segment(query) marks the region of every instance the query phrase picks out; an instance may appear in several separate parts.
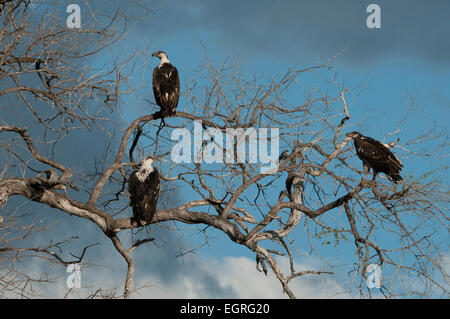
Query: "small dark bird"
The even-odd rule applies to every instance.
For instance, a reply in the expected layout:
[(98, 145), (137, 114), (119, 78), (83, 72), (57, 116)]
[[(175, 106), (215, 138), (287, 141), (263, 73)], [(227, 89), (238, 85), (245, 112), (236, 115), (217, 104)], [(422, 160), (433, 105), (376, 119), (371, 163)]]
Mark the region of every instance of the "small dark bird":
[(160, 58), (160, 63), (153, 69), (153, 86), (154, 96), (157, 104), (161, 109), (162, 117), (175, 115), (180, 93), (180, 82), (177, 69), (171, 64), (166, 53), (162, 51), (157, 51), (151, 55)]
[(286, 160), (289, 156), (290, 155), (290, 151), (288, 150), (284, 150), (279, 156), (279, 162)]
[(133, 210), (133, 218), (141, 225), (145, 225), (151, 221), (155, 212), (160, 190), (160, 176), (157, 168), (153, 166), (154, 158), (147, 156), (141, 164), (139, 169), (133, 172), (130, 176), (128, 180), (130, 199), (130, 205)]
[(403, 166), (396, 156), (391, 152), (390, 147), (372, 138), (363, 135), (356, 131), (345, 134), (347, 137), (351, 137), (353, 139), (355, 148), (358, 156), (363, 162), (364, 170), (367, 171), (371, 168), (374, 173), (374, 179), (379, 172), (385, 173), (387, 177), (395, 183), (402, 180), (400, 173)]

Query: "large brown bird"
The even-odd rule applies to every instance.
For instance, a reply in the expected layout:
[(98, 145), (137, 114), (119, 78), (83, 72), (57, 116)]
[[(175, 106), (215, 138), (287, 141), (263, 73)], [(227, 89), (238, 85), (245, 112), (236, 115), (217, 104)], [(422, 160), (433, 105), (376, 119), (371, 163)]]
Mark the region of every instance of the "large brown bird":
[(363, 135), (356, 131), (345, 134), (353, 139), (357, 155), (362, 161), (365, 170), (371, 168), (374, 173), (374, 178), (380, 172), (385, 173), (387, 177), (395, 183), (402, 180), (400, 173), (403, 166), (397, 157), (393, 154), (388, 146), (372, 138)]
[(160, 58), (160, 63), (153, 69), (153, 86), (154, 96), (157, 104), (161, 109), (162, 117), (175, 115), (180, 93), (180, 82), (177, 68), (171, 64), (166, 53), (162, 51), (157, 51), (151, 55)]
[(130, 204), (133, 210), (133, 218), (141, 225), (145, 225), (151, 221), (155, 212), (160, 190), (160, 176), (157, 168), (153, 166), (154, 158), (147, 156), (141, 164), (139, 169), (133, 172), (130, 176), (128, 180), (130, 199)]

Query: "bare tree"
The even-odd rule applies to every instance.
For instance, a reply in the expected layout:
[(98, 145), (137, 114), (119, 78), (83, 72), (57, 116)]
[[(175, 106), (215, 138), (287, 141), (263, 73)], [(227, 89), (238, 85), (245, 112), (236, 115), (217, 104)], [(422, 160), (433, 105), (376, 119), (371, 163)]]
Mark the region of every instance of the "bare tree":
[[(38, 123), (38, 128), (31, 132), (13, 119), (0, 123), (0, 133), (7, 138), (1, 141), (5, 159), (0, 177), (0, 210), (15, 195), (90, 221), (109, 239), (128, 265), (122, 297), (130, 298), (135, 267), (131, 252), (154, 239), (149, 235), (137, 239), (128, 247), (120, 237), (121, 233), (142, 227), (131, 218), (126, 182), (134, 166), (133, 153), (142, 158), (149, 153), (161, 159), (160, 171), (165, 182), (190, 194), (191, 199), (178, 205), (165, 200), (145, 228), (168, 222), (198, 225), (208, 240), (208, 229), (213, 228), (226, 234), (232, 243), (244, 246), (254, 253), (256, 269), (265, 273), (273, 272), (290, 298), (296, 298), (289, 284), (299, 276), (312, 275), (333, 276), (333, 266), (325, 262), (322, 268), (298, 271), (296, 267), (296, 246), (307, 247), (320, 255), (316, 242), (332, 237), (336, 246), (354, 240), (355, 260), (351, 273), (361, 296), (372, 295), (365, 283), (368, 264), (378, 264), (384, 266), (382, 292), (387, 297), (416, 293), (430, 293), (434, 289), (448, 295), (448, 277), (442, 264), (443, 248), (435, 239), (435, 232), (448, 230), (445, 208), (448, 204), (448, 191), (439, 181), (428, 176), (404, 176), (404, 182), (396, 186), (379, 174), (376, 179), (368, 179), (345, 134), (352, 125), (350, 97), (357, 98), (357, 89), (349, 90), (339, 84), (328, 60), (318, 66), (303, 68), (294, 67), (280, 76), (248, 75), (241, 71), (236, 61), (227, 61), (218, 69), (205, 58), (202, 70), (191, 76), (185, 88), (184, 100), (173, 117), (162, 120), (159, 112), (138, 117), (117, 136), (105, 124), (121, 103), (120, 97), (138, 88), (129, 89), (125, 69), (139, 57), (133, 52), (124, 60), (97, 70), (79, 68), (84, 60), (94, 56), (119, 39), (123, 29), (111, 29), (119, 23), (77, 31), (61, 27), (55, 15), (46, 15), (38, 24), (30, 24), (30, 2), (21, 0), (6, 4), (2, 14), (0, 76), (2, 105), (8, 96), (14, 97), (13, 104), (2, 106), (2, 112), (20, 106)], [(224, 155), (230, 151), (219, 137), (228, 131), (241, 129), (245, 133), (266, 128), (278, 128), (283, 156), (275, 173), (262, 173), (263, 162), (239, 161), (234, 151), (234, 161), (214, 164), (204, 162), (174, 163), (170, 156), (173, 143), (171, 135), (175, 128), (192, 129), (197, 121), (204, 131), (214, 132), (201, 138), (202, 153), (213, 147)], [(78, 130), (89, 130), (94, 126), (100, 127), (119, 143), (113, 143), (99, 163), (93, 163), (91, 171), (79, 172), (75, 179), (71, 167), (59, 161), (55, 154), (64, 137)], [(432, 153), (431, 147), (445, 147), (446, 137), (434, 132), (426, 132), (410, 141), (398, 141), (388, 133), (385, 140), (404, 161)], [(64, 244), (59, 243), (21, 250), (0, 237), (0, 253), (30, 251), (51, 257), (56, 262), (67, 264), (53, 249)], [(281, 269), (277, 256), (288, 256), (290, 268), (286, 273)], [(424, 284), (410, 288), (401, 284), (412, 277)], [(293, 232), (302, 232), (307, 240), (294, 245)], [(296, 91), (295, 105), (287, 96)], [(9, 227), (10, 220), (6, 217), (0, 227)], [(111, 22), (123, 16), (118, 13), (111, 16)], [(238, 140), (233, 142), (233, 151), (238, 149)], [(394, 135), (401, 133), (403, 121)], [(389, 237), (391, 244), (387, 246), (384, 237)], [(86, 195), (84, 201), (78, 200), (80, 194)], [(364, 118), (355, 122), (362, 126)]]
[[(102, 5), (102, 11), (91, 12), (90, 19), (85, 18), (82, 29), (71, 29), (66, 26), (66, 15), (59, 15), (57, 11), (66, 8), (60, 4), (16, 0), (2, 3), (0, 41), (0, 132), (2, 136), (1, 149), (2, 168), (0, 174), (1, 181), (0, 210), (5, 205), (9, 197), (17, 191), (10, 177), (21, 176), (17, 180), (25, 186), (32, 185), (27, 196), (34, 201), (40, 201), (38, 193), (44, 190), (62, 191), (69, 199), (72, 192), (85, 193), (84, 183), (90, 179), (88, 175), (79, 175), (70, 168), (57, 161), (58, 143), (80, 131), (102, 131), (112, 139), (115, 115), (119, 110), (120, 97), (135, 90), (130, 84), (126, 69), (131, 65), (139, 73), (139, 59), (145, 55), (145, 49), (141, 52), (134, 51), (123, 57), (107, 56), (115, 61), (106, 65), (92, 63), (100, 58), (126, 34), (127, 30), (137, 19), (149, 13), (149, 9), (140, 3), (129, 3), (126, 14), (120, 4)], [(25, 250), (21, 242), (27, 240), (32, 243), (31, 234), (46, 230), (22, 220), (24, 227), (16, 225), (24, 214), (15, 211), (8, 216), (2, 216), (0, 225), (2, 232), (0, 244), (3, 264), (10, 262), (14, 264), (22, 257), (38, 256), (52, 258), (63, 265), (75, 262), (77, 258), (67, 261), (60, 255), (63, 245), (72, 238), (56, 243), (31, 245)], [(19, 287), (22, 295), (30, 280), (29, 276), (14, 271), (5, 266), (2, 278), (6, 282), (4, 291), (8, 291), (10, 287)], [(18, 240), (17, 233), (23, 233), (23, 237)], [(94, 7), (85, 2), (87, 8)], [(24, 283), (21, 288), (18, 282)], [(137, 11), (141, 16), (134, 15)]]

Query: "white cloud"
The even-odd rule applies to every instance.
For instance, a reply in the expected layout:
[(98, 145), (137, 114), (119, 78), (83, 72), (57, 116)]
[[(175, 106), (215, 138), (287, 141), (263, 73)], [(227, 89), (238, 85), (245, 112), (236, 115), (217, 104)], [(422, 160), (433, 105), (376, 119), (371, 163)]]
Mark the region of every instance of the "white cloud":
[[(179, 263), (171, 269), (138, 265), (134, 278), (135, 287), (146, 286), (133, 294), (133, 298), (239, 298), (288, 298), (287, 294), (283, 294), (281, 284), (270, 270), (267, 276), (256, 270), (255, 260), (245, 257), (229, 257), (212, 258), (194, 256), (184, 257), (182, 264), (174, 259), (173, 263)], [(106, 291), (115, 289), (117, 295), (121, 295), (125, 278), (126, 270), (122, 260), (111, 256), (105, 261), (105, 265), (121, 265), (119, 266), (105, 266), (82, 269), (82, 288), (73, 291), (68, 298), (85, 298), (100, 287)], [(337, 275), (307, 275), (294, 279), (289, 286), (297, 298), (321, 298), (345, 297), (349, 295), (343, 293), (344, 289), (336, 280)], [(51, 298), (64, 298), (68, 290), (66, 286), (66, 279), (69, 274), (63, 271), (62, 267), (49, 269), (48, 264), (34, 263), (27, 271), (38, 275), (44, 271), (50, 276), (59, 277), (54, 284), (35, 285), (34, 290), (40, 297)], [(309, 257), (304, 264), (297, 264), (296, 270), (321, 270), (320, 262)], [(287, 257), (280, 257), (277, 261), (281, 269), (287, 273), (289, 266)]]
[[(142, 298), (212, 298), (216, 297), (231, 298), (288, 298), (287, 294), (283, 294), (281, 285), (277, 278), (269, 270), (268, 277), (263, 273), (256, 270), (255, 260), (250, 259), (246, 257), (224, 257), (219, 259), (210, 259), (203, 263), (198, 261), (193, 262), (196, 271), (182, 276), (182, 280), (173, 282), (167, 285), (154, 276), (147, 277), (147, 281), (152, 282), (155, 286), (141, 293), (135, 297)], [(346, 296), (343, 292), (344, 288), (335, 281), (331, 275), (307, 275), (293, 280), (290, 286), (297, 298), (331, 298), (336, 295), (342, 298)], [(211, 296), (211, 290), (205, 285), (204, 278), (214, 278), (218, 284), (218, 289), (223, 290), (216, 296)], [(288, 263), (287, 258), (279, 258), (280, 267), (284, 269), (288, 267)], [(309, 269), (319, 269), (311, 265), (299, 265), (298, 270)]]

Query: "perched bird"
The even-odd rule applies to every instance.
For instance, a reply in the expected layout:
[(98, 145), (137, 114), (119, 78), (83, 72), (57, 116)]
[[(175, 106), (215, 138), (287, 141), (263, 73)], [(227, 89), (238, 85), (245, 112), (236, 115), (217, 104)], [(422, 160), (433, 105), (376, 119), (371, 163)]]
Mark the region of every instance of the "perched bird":
[(154, 96), (157, 104), (161, 109), (162, 117), (175, 115), (180, 93), (180, 82), (177, 68), (171, 64), (166, 53), (162, 51), (157, 51), (151, 55), (160, 58), (160, 63), (153, 69), (153, 86)]
[(387, 177), (395, 183), (402, 180), (400, 173), (403, 166), (397, 157), (393, 154), (388, 146), (372, 138), (363, 135), (356, 131), (345, 134), (348, 137), (352, 137), (358, 157), (362, 160), (365, 171), (371, 168), (374, 173), (374, 179), (379, 172), (385, 173)]
[(290, 155), (290, 151), (288, 150), (284, 150), (279, 156), (279, 162), (286, 160), (289, 156)]
[(153, 166), (154, 158), (147, 156), (140, 165), (140, 168), (131, 174), (128, 180), (130, 199), (130, 204), (133, 210), (133, 218), (141, 225), (145, 225), (151, 221), (155, 212), (160, 190), (160, 176), (157, 168)]
[[(304, 195), (303, 193), (304, 189), (305, 173), (307, 171), (301, 168), (299, 172), (289, 170), (288, 176), (285, 182), (287, 192), (290, 200), (298, 204), (302, 204), (304, 201)], [(291, 159), (291, 164), (298, 167), (296, 164), (297, 157), (300, 158), (300, 162), (303, 163), (303, 154), (298, 152), (299, 147), (296, 141), (292, 154), (293, 153), (297, 153), (297, 155)], [(288, 150), (284, 150), (279, 157), (280, 162), (285, 160), (291, 156), (291, 152)]]

